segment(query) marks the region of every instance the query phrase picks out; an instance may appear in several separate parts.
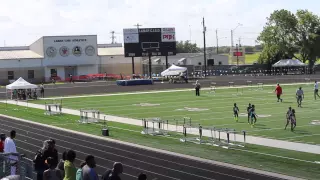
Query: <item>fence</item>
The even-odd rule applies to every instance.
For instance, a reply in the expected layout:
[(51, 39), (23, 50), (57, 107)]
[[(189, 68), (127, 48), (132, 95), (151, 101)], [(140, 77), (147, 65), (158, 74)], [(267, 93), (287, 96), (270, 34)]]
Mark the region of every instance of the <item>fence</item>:
[(4, 178), (7, 179), (32, 180), (33, 178), (33, 164), (32, 160), (29, 159), (18, 153), (0, 153), (0, 179)]

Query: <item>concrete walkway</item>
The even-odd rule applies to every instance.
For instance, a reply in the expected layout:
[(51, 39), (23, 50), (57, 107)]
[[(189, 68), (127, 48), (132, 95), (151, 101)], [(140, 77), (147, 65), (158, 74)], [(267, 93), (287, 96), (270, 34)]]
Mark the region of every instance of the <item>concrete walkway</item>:
[[(320, 154), (320, 146), (301, 143), (291, 142), (279, 140), (250, 136), (246, 136), (246, 143), (277, 148), (285, 149), (303, 152), (311, 153), (316, 154)], [(106, 118), (106, 120), (116, 122), (138, 126), (142, 126), (142, 121), (136, 119), (126, 118), (114, 116), (102, 114), (100, 114), (101, 119)], [(45, 109), (44, 105), (29, 103), (18, 101), (8, 100), (7, 103), (22, 106), (40, 109)], [(77, 110), (62, 108), (62, 113), (69, 114), (73, 115), (80, 116), (80, 112)], [(168, 125), (168, 131), (175, 131), (182, 132), (183, 128), (182, 126)], [(188, 128), (187, 131), (188, 134), (198, 135), (198, 128)], [(211, 137), (211, 130), (203, 130), (203, 136)], [(236, 137), (236, 142), (243, 142), (243, 135), (238, 134)], [(222, 132), (221, 131), (220, 138), (227, 140), (227, 134)], [(230, 134), (230, 140), (233, 141), (234, 139), (233, 134)], [(7, 101), (0, 101), (0, 102), (5, 103)], [(218, 136), (218, 133), (215, 134)]]

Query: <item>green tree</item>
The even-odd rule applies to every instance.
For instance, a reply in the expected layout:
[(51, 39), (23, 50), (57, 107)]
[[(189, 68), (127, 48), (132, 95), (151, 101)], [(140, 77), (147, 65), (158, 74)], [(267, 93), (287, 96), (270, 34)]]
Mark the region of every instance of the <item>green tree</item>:
[(258, 40), (261, 44), (263, 48), (262, 52), (259, 58), (259, 62), (262, 63), (270, 64), (283, 58), (294, 58), (302, 60), (304, 62), (309, 62), (309, 66), (312, 67), (316, 61), (316, 57), (320, 55), (320, 20), (318, 16), (306, 10), (298, 10), (296, 14), (294, 14), (287, 10), (275, 10), (267, 20), (268, 20), (263, 30), (259, 35)]
[(179, 41), (181, 42), (177, 42), (176, 46), (177, 50), (177, 53), (196, 53), (200, 51), (200, 48), (198, 48), (196, 43), (191, 43), (188, 41)]

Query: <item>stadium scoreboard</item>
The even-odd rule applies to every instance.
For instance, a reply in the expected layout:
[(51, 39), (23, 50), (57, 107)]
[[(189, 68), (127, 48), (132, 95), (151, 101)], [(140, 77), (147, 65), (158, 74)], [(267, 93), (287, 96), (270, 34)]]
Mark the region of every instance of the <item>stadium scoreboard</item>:
[(171, 56), (176, 55), (176, 45), (175, 28), (132, 28), (130, 29), (123, 29), (124, 41), (124, 51), (125, 57), (135, 57), (156, 56)]

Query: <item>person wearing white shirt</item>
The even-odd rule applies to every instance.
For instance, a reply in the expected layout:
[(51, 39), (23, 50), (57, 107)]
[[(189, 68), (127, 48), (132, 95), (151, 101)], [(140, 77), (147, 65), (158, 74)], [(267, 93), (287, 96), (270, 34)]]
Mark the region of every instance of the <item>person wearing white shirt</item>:
[[(16, 136), (16, 131), (12, 130), (10, 133), (10, 137), (8, 137), (5, 139), (4, 148), (4, 153), (17, 153), (16, 149), (16, 145), (15, 144), (14, 139)], [(15, 166), (17, 162), (18, 158), (16, 155), (11, 155), (7, 157), (12, 161), (10, 161), (11, 167), (11, 175), (15, 175), (16, 173), (16, 166)]]
[(318, 93), (318, 83), (319, 82), (315, 81), (314, 88), (314, 97), (316, 101), (317, 95), (320, 99), (320, 97)]
[(302, 101), (304, 98), (304, 93), (301, 86), (300, 88), (299, 86), (299, 88), (296, 92), (297, 99), (298, 107), (301, 107)]

